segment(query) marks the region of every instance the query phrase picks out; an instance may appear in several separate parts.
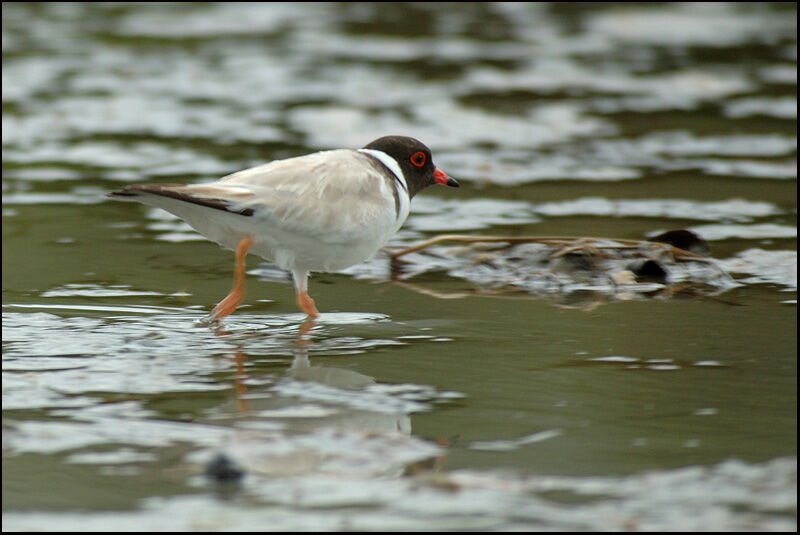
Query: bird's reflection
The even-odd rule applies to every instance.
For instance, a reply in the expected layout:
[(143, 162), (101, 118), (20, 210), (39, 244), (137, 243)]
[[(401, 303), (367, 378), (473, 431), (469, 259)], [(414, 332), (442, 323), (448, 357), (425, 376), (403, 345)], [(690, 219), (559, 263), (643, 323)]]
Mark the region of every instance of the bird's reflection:
[(248, 387), (245, 364), (249, 355), (241, 349), (234, 352), (232, 358), (235, 367), (234, 380), (234, 389), (237, 418), (260, 419), (270, 421), (278, 421), (290, 431), (305, 431), (322, 427), (330, 427), (368, 432), (383, 432), (392, 431), (410, 435), (411, 429), (409, 413), (402, 410), (402, 404), (395, 404), (390, 407), (379, 407), (375, 405), (392, 400), (381, 393), (370, 392), (369, 387), (377, 383), (373, 377), (348, 369), (330, 366), (312, 365), (309, 355), (309, 347), (314, 343), (301, 335), (291, 345), (293, 356), (292, 363), (282, 376), (268, 387)]
[(348, 390), (362, 389), (367, 386), (375, 383), (374, 378), (349, 369), (321, 366), (311, 366), (308, 354), (308, 344), (298, 342), (294, 347), (294, 356), (292, 364), (285, 375), (297, 380), (317, 383)]
[[(252, 355), (239, 343), (230, 354), (233, 374), (232, 399), (212, 411), (211, 418), (216, 425), (230, 425), (234, 432), (213, 451), (205, 451), (205, 476), (219, 484), (235, 484), (249, 474), (261, 477), (300, 476), (321, 473), (339, 473), (348, 477), (362, 477), (375, 475), (397, 477), (422, 471), (439, 470), (443, 462), (446, 443), (429, 441), (412, 435), (410, 414), (420, 409), (420, 402), (407, 400), (388, 385), (381, 385), (371, 376), (347, 368), (312, 364), (310, 353), (317, 344), (306, 323), (277, 349), (282, 354), (290, 347), (292, 355), (292, 363), (279, 374), (260, 373), (250, 368)], [(265, 335), (261, 332), (248, 340)]]

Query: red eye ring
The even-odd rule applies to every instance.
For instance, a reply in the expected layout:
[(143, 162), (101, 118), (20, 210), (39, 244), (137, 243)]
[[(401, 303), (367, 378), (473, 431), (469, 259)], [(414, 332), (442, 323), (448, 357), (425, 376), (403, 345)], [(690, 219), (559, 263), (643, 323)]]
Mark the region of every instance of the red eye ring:
[(410, 160), (412, 164), (416, 167), (420, 168), (424, 166), (426, 162), (427, 158), (424, 152), (418, 151), (411, 155)]

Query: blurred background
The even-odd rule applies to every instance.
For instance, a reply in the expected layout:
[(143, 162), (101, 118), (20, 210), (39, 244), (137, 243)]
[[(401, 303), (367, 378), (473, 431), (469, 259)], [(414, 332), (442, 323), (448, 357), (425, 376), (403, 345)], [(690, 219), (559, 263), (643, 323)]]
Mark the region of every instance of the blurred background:
[[(204, 529), (626, 529), (693, 530), (796, 529), (797, 3), (5, 3), (2, 7), (3, 526), (9, 530)], [(344, 273), (314, 275), (310, 288), (323, 315), (307, 349), (294, 343), (299, 317), (286, 274), (251, 256), (247, 305), (227, 320), (224, 333), (195, 325), (229, 289), (233, 257), (164, 212), (106, 200), (104, 192), (134, 182), (199, 182), (265, 162), (329, 148), (358, 148), (387, 133), (415, 136), (431, 147), (436, 164), (461, 182), (460, 190), (430, 188), (414, 199), (408, 223), (389, 245), (396, 247), (443, 233), (596, 236), (642, 240), (666, 229), (689, 228), (710, 243), (711, 254), (739, 285), (714, 298), (594, 301), (571, 307), (532, 295), (477, 296), (468, 280), (431, 272), (406, 285), (387, 280), (384, 256)], [(222, 450), (247, 474), (225, 497), (203, 472), (210, 455)]]

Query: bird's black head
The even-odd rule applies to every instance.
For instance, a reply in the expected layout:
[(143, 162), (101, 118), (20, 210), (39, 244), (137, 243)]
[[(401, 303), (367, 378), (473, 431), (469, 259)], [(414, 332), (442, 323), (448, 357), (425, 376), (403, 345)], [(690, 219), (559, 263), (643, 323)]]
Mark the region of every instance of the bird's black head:
[(417, 139), (405, 136), (393, 136), (380, 137), (363, 148), (381, 151), (393, 158), (398, 164), (404, 175), (409, 191), (409, 196), (413, 197), (419, 191), (435, 183), (458, 188), (459, 184), (434, 165), (430, 149)]

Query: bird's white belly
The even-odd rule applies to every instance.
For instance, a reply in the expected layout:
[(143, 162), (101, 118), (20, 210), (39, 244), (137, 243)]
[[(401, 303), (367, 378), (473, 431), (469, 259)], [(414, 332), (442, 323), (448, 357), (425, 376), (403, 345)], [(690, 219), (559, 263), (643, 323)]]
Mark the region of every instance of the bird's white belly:
[(237, 228), (229, 228), (223, 232), (203, 233), (226, 248), (235, 249), (238, 240), (247, 235), (252, 236), (254, 241), (248, 252), (273, 262), (283, 269), (291, 271), (337, 271), (366, 260), (378, 251), (398, 229), (399, 222), (389, 220), (383, 221), (373, 221), (371, 225), (360, 225), (345, 230), (341, 228), (319, 233), (309, 234), (277, 228), (268, 224), (260, 225), (251, 225), (255, 222), (250, 218), (232, 220), (236, 223), (250, 223)]
[(383, 246), (388, 238), (384, 239), (378, 236), (364, 237), (348, 242), (324, 242), (316, 239), (303, 236), (287, 236), (288, 240), (275, 236), (263, 237), (256, 235), (255, 240), (249, 252), (274, 262), (283, 269), (292, 271), (297, 270), (320, 271), (335, 271), (343, 269), (363, 261), (370, 257)]
[(375, 230), (351, 236), (338, 235), (325, 239), (274, 229), (265, 232), (256, 230), (252, 227), (236, 224), (243, 222), (241, 216), (236, 216), (229, 225), (216, 226), (213, 230), (208, 228), (195, 228), (208, 238), (228, 249), (235, 250), (239, 240), (246, 236), (252, 236), (254, 241), (247, 253), (256, 255), (273, 262), (283, 269), (291, 271), (297, 270), (306, 271), (338, 271), (368, 259), (384, 245), (393, 232), (382, 232)]

